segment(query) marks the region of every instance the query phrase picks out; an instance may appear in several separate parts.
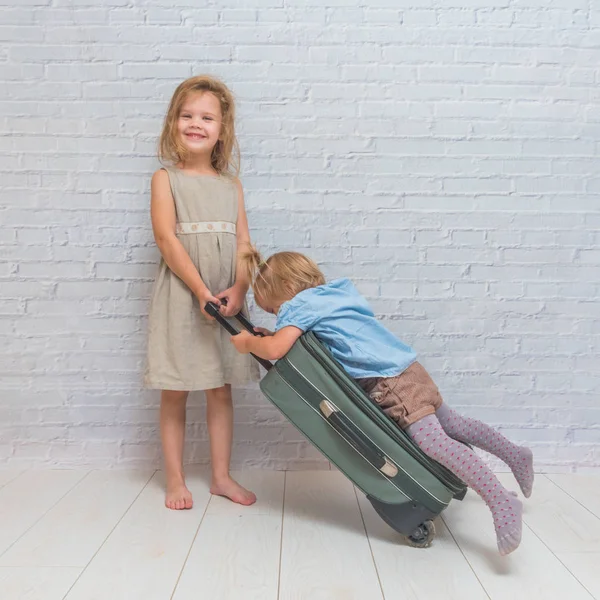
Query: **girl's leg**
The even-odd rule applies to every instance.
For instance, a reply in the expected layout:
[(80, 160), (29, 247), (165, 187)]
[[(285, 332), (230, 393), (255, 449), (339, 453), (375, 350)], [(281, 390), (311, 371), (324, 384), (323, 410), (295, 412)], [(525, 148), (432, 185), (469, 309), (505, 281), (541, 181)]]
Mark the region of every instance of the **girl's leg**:
[(233, 501), (245, 505), (252, 505), (256, 500), (256, 496), (232, 479), (229, 472), (233, 432), (233, 411), (231, 386), (227, 383), (224, 387), (205, 390), (207, 402), (207, 420), (210, 442), (212, 470), (212, 476), (211, 493), (228, 497)]
[(443, 465), (459, 477), (480, 495), (492, 512), (499, 550), (504, 556), (516, 549), (520, 543), (522, 530), (522, 502), (503, 487), (494, 475), (475, 453), (466, 446), (448, 436), (443, 429), (435, 415), (428, 415), (407, 428), (407, 432), (426, 454)]
[(189, 509), (193, 506), (192, 496), (185, 483), (183, 468), (183, 452), (186, 417), (186, 403), (188, 392), (163, 390), (161, 394), (160, 417), (160, 429), (166, 475), (166, 483), (167, 487), (165, 505), (171, 509)]
[(445, 432), (454, 439), (471, 444), (488, 452), (499, 458), (510, 467), (525, 497), (530, 498), (534, 479), (533, 462), (533, 457), (531, 449), (514, 444), (498, 432), (481, 421), (463, 416), (451, 409), (443, 403), (435, 413)]

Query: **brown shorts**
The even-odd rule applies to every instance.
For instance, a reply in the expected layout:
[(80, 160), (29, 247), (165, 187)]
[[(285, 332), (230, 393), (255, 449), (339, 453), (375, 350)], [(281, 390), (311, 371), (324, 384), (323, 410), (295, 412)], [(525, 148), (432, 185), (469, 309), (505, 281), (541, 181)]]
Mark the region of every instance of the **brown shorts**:
[(401, 428), (405, 428), (426, 416), (434, 413), (441, 405), (443, 401), (437, 387), (425, 369), (418, 362), (414, 362), (407, 369), (397, 376), (386, 378), (374, 378), (356, 379), (357, 383), (365, 390), (371, 399), (380, 406), (387, 415), (397, 422)]

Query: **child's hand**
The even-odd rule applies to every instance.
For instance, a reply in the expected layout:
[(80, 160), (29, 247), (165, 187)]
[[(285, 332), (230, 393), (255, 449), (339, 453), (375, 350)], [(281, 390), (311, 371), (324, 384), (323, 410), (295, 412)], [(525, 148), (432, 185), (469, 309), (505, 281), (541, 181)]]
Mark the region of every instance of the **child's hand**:
[(215, 319), (204, 310), (204, 308), (208, 302), (214, 302), (217, 306), (221, 306), (221, 302), (217, 297), (213, 296), (209, 290), (207, 290), (202, 293), (197, 295), (200, 307), (201, 312), (208, 320), (214, 321)]
[(237, 351), (243, 354), (246, 354), (250, 352), (249, 345), (254, 336), (249, 332), (244, 330), (238, 334), (231, 337), (231, 342), (235, 347)]
[(223, 316), (228, 317), (236, 315), (240, 311), (243, 306), (245, 298), (245, 293), (238, 287), (235, 285), (216, 295), (217, 298), (226, 302), (221, 304), (220, 311)]
[(259, 327), (254, 327), (254, 331), (255, 331), (266, 336), (273, 336), (274, 334), (275, 333), (265, 328)]

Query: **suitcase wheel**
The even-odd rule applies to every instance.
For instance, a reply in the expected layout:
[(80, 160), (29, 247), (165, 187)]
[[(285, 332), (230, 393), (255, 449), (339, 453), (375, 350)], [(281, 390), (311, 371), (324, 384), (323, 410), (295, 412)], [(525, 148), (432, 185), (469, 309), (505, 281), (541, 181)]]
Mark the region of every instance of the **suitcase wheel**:
[(426, 520), (413, 531), (407, 538), (408, 541), (411, 546), (421, 548), (425, 548), (430, 546), (435, 536), (435, 527), (433, 521), (429, 520)]

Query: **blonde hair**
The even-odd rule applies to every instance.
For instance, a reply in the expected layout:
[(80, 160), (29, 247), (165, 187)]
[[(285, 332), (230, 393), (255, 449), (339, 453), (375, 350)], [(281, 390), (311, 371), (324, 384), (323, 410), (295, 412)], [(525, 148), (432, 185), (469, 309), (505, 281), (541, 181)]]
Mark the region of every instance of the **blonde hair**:
[(196, 92), (203, 93), (210, 92), (219, 100), (222, 115), (220, 136), (218, 141), (213, 149), (211, 157), (211, 165), (218, 173), (223, 174), (227, 172), (235, 176), (239, 175), (239, 147), (235, 133), (234, 125), (235, 119), (235, 101), (232, 93), (222, 81), (210, 75), (199, 75), (183, 81), (176, 89), (171, 100), (165, 119), (158, 147), (158, 156), (161, 163), (169, 162), (175, 164), (186, 161), (188, 157), (188, 151), (181, 143), (179, 139), (177, 125), (181, 109), (189, 95)]
[(275, 253), (265, 261), (255, 247), (251, 246), (248, 250), (241, 255), (242, 266), (245, 270), (257, 302), (266, 302), (281, 303), (291, 299), (301, 291), (325, 284), (325, 277), (315, 262), (301, 253), (289, 251)]

